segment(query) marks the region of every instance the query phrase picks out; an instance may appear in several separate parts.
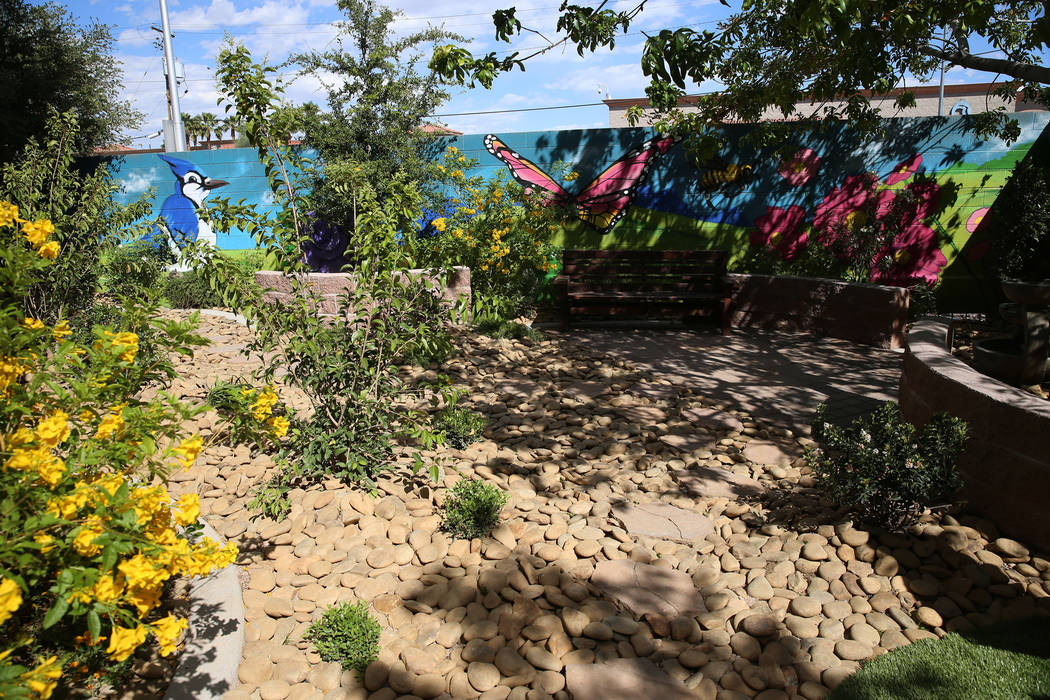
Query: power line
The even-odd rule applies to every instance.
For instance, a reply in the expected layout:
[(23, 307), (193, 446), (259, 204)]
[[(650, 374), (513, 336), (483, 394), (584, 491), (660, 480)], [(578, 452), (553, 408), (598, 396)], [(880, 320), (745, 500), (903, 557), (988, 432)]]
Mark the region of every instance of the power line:
[(430, 115), (426, 118), (439, 118), (461, 116), (466, 116), (526, 112), (566, 109), (601, 106), (606, 106), (602, 101), (598, 103), (585, 103), (570, 105), (549, 106), (541, 107), (494, 110), (478, 111), (474, 112), (452, 113)]

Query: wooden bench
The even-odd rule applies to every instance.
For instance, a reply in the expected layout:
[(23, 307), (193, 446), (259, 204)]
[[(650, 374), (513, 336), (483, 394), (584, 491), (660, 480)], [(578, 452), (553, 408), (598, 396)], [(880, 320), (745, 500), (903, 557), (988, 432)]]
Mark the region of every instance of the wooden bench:
[(627, 318), (674, 317), (689, 321), (704, 317), (716, 318), (724, 336), (729, 333), (731, 293), (732, 287), (726, 275), (728, 252), (715, 250), (681, 251), (610, 251), (565, 249), (562, 270), (555, 282), (561, 296), (563, 328), (567, 328), (573, 319), (582, 317), (601, 318)]

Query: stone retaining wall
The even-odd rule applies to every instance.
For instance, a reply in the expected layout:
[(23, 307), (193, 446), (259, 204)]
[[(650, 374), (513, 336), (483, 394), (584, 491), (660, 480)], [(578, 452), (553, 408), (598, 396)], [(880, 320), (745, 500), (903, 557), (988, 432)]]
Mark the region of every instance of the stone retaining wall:
[(904, 330), (908, 321), (909, 293), (905, 288), (871, 284), (853, 283), (815, 278), (750, 274), (729, 274), (736, 287), (733, 296), (732, 326), (794, 332), (803, 332), (886, 348), (898, 348), (904, 344)]
[(899, 402), (903, 415), (912, 423), (923, 424), (935, 413), (946, 411), (967, 421), (971, 438), (959, 463), (965, 484), (963, 494), (974, 508), (993, 520), (1003, 531), (1045, 549), (1050, 547), (1050, 403), (979, 373), (949, 353), (951, 327), (947, 319), (927, 318), (915, 324), (908, 335), (899, 393)]
[[(334, 314), (339, 310), (339, 296), (354, 286), (353, 274), (345, 273), (311, 273), (307, 276), (309, 282), (322, 297), (321, 313)], [(439, 290), (443, 301), (452, 302), (461, 297), (466, 297), (469, 301), (471, 292), (469, 267), (458, 266), (453, 268), (453, 273), (443, 286), (428, 270), (414, 269), (406, 273), (413, 277), (423, 277), (432, 281)], [(260, 271), (255, 273), (255, 281), (264, 289), (263, 300), (269, 302), (280, 300), (285, 301), (291, 299), (293, 290), (292, 279), (278, 271)]]

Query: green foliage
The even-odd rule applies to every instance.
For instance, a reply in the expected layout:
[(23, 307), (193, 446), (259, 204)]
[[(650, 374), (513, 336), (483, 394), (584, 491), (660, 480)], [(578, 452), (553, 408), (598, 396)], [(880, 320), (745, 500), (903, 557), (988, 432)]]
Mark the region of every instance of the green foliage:
[(509, 497), (493, 484), (482, 480), (468, 480), (464, 479), (457, 482), (449, 491), (443, 506), (442, 526), (456, 537), (470, 539), (487, 535), (499, 523), (499, 513)]
[(1044, 616), (1006, 622), (960, 634), (950, 633), (940, 639), (927, 639), (901, 647), (867, 662), (832, 692), (830, 700), (925, 700), (929, 698), (948, 700), (1034, 698), (1050, 696), (1050, 628)]
[(836, 502), (848, 507), (864, 521), (892, 528), (902, 527), (912, 521), (924, 507), (935, 505), (952, 494), (961, 484), (954, 461), (965, 447), (968, 431), (965, 421), (944, 413), (938, 414), (920, 429), (903, 420), (896, 404), (886, 403), (868, 416), (856, 419), (848, 428), (826, 423), (826, 405), (820, 404), (813, 422), (813, 436), (820, 448), (808, 452), (807, 459), (822, 485)]
[(130, 297), (141, 300), (156, 298), (161, 292), (163, 279), (168, 265), (173, 261), (173, 257), (168, 249), (159, 249), (152, 245), (143, 241), (132, 241), (109, 250), (102, 257), (100, 263), (101, 272), (99, 284), (102, 291), (119, 299)]
[[(225, 266), (226, 271), (224, 284), (217, 288), (212, 286), (213, 277), (202, 273), (196, 268), (180, 272), (171, 272), (164, 277), (162, 294), (172, 308), (223, 308), (226, 304), (226, 298), (229, 294), (223, 294), (223, 287), (239, 289), (253, 297), (261, 294), (255, 282), (254, 273), (260, 269), (262, 264), (262, 255), (255, 254), (234, 260), (230, 264)], [(220, 252), (219, 257), (225, 257)]]
[(288, 431), (291, 423), (287, 406), (278, 399), (273, 389), (268, 387), (260, 391), (244, 380), (229, 382), (220, 379), (209, 390), (206, 401), (208, 405), (215, 409), (227, 426), (226, 436), (230, 445), (252, 442), (261, 448), (270, 444), (278, 445), (280, 440)]
[[(1012, 103), (1020, 88), (1027, 99), (1048, 100), (1050, 77), (1044, 50), (1050, 24), (1043, 2), (1028, 0), (1003, 5), (992, 0), (977, 0), (963, 4), (924, 2), (871, 3), (840, 0), (748, 0), (734, 13), (705, 30), (686, 27), (648, 32), (640, 60), (642, 71), (651, 81), (646, 93), (661, 115), (660, 129), (705, 136), (711, 127), (729, 121), (760, 122), (768, 111), (788, 121), (805, 119), (833, 123), (846, 118), (858, 132), (877, 137), (882, 128), (879, 107), (862, 96), (864, 89), (883, 95), (898, 85), (931, 83), (942, 62), (1007, 78), (990, 92)], [(527, 56), (495, 51), (479, 57), (451, 43), (436, 48), (430, 66), (451, 83), (491, 86), (495, 76), (523, 66), (530, 59), (564, 44), (576, 46), (579, 55), (613, 45), (618, 32), (626, 33), (646, 3), (642, 0), (615, 11), (568, 3), (561, 5), (556, 25), (562, 38), (548, 40)], [(997, 136), (1012, 141), (1020, 135), (1019, 126), (1004, 107), (971, 118), (965, 125), (981, 137)], [(543, 37), (543, 31), (521, 25), (510, 8), (493, 14), (497, 40), (512, 43), (526, 33)], [(755, 144), (776, 144), (793, 126), (767, 120), (747, 137)], [(701, 96), (696, 112), (678, 110), (678, 98), (694, 85), (721, 84), (720, 92)], [(970, 53), (970, 40), (986, 41), (996, 56)], [(896, 102), (906, 105), (915, 98), (908, 93)]]
[(91, 173), (81, 174), (74, 159), (80, 142), (80, 128), (74, 112), (52, 113), (42, 122), (45, 135), (41, 141), (31, 138), (19, 158), (0, 167), (0, 198), (17, 206), (23, 220), (49, 219), (56, 229), (53, 239), (59, 243), (62, 253), (53, 264), (41, 271), (32, 288), (23, 300), (26, 314), (50, 322), (73, 316), (92, 304), (101, 271), (100, 257), (122, 242), (141, 237), (150, 227), (150, 191), (128, 206), (117, 204), (112, 197), (118, 189), (105, 167), (99, 166)]
[(312, 643), (324, 662), (341, 662), (343, 669), (361, 672), (378, 657), (381, 627), (370, 611), (367, 603), (363, 601), (355, 603), (347, 602), (328, 608), (319, 619), (311, 624), (304, 638)]
[(1038, 282), (1050, 277), (1050, 168), (1030, 156), (1018, 162), (995, 202), (989, 217), (993, 253), (1000, 275), (1005, 278), (1016, 278), (1032, 282)]
[(0, 6), (0, 83), (4, 88), (0, 93), (0, 162), (9, 162), (32, 138), (41, 143), (53, 137), (47, 126), (50, 110), (77, 114), (82, 129), (71, 138), (70, 150), (77, 155), (86, 154), (94, 147), (121, 142), (126, 131), (137, 127), (145, 115), (134, 109), (129, 101), (118, 99), (123, 81), (122, 63), (113, 57), (113, 39), (110, 27), (93, 21), (83, 26), (61, 4), (50, 2), (38, 4), (22, 0), (4, 0)]
[[(477, 161), (466, 157), (453, 146), (446, 150), (442, 162), (433, 167), (434, 178), (443, 186), (430, 205), (431, 209), (448, 213), (430, 222), (437, 234), (419, 240), (415, 247), (416, 263), (422, 267), (468, 266), (471, 271), (471, 288), (474, 299), (473, 315), (477, 319), (512, 319), (530, 311), (546, 282), (546, 274), (555, 267), (555, 251), (551, 241), (563, 224), (564, 212), (543, 199), (539, 194), (529, 194), (516, 182), (508, 180), (505, 170), (488, 180), (480, 176), (467, 177), (464, 171), (477, 167)], [(552, 168), (555, 176), (570, 181), (577, 177), (560, 164)]]
[[(440, 39), (464, 40), (460, 36), (432, 27), (406, 34), (394, 31), (401, 14), (371, 0), (338, 0), (338, 6), (346, 20), (337, 24), (340, 33), (322, 50), (294, 54), (289, 61), (305, 72), (322, 77), (328, 88), (326, 113), (315, 109), (305, 126), (305, 143), (317, 148), (327, 168), (341, 161), (352, 161), (382, 200), (396, 172), (409, 173), (418, 185), (426, 172), (424, 152), (428, 138), (419, 130), (426, 118), (449, 97), (432, 71), (419, 69), (424, 47)], [(353, 230), (355, 222), (336, 187), (347, 182), (343, 178), (333, 178), (330, 170), (313, 182), (314, 208), (320, 219)]]
[(434, 429), (443, 436), (445, 444), (455, 449), (462, 449), (476, 442), (481, 436), (487, 422), (484, 416), (468, 408), (456, 405), (452, 405), (443, 409), (435, 416)]
[(542, 340), (542, 334), (532, 327), (516, 322), (495, 318), (485, 320), (476, 324), (474, 330), (479, 333), (498, 339), (522, 340), (527, 339), (534, 342)]

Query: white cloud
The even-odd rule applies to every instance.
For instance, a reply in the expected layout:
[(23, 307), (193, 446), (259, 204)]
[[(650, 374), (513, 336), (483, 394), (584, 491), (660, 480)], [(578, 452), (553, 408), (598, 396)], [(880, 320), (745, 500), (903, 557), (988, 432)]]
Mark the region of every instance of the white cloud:
[(160, 181), (165, 177), (160, 168), (154, 168), (146, 172), (133, 172), (128, 177), (120, 179), (122, 192), (126, 194), (133, 195), (141, 194)]
[(306, 24), (309, 12), (298, 3), (294, 4), (272, 0), (239, 11), (231, 0), (212, 0), (208, 6), (199, 5), (171, 13), (171, 25), (174, 31), (203, 31), (261, 24), (280, 26), (302, 25)]

